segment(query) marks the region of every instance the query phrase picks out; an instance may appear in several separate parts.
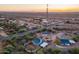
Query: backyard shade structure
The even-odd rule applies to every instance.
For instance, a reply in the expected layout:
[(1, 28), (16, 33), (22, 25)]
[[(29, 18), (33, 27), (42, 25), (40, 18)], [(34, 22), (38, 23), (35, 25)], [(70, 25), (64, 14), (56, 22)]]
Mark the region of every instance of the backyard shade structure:
[(44, 40), (40, 38), (35, 38), (33, 41), (32, 39), (32, 43), (35, 45), (43, 47), (43, 48), (47, 46), (49, 44), (46, 42), (44, 42)]
[(74, 44), (77, 43), (73, 40), (70, 40), (69, 39), (70, 43)]
[(47, 42), (43, 42), (40, 46), (44, 48), (45, 47), (49, 44)]

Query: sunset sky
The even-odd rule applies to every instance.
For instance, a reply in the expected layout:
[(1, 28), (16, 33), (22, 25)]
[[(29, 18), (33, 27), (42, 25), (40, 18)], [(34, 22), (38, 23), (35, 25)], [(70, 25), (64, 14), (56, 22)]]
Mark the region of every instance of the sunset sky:
[[(18, 4), (1, 4), (0, 7), (0, 11), (14, 12), (46, 12), (46, 4), (20, 4), (22, 5)], [(49, 10), (48, 8), (49, 12), (79, 12), (79, 4), (49, 4), (48, 6)]]

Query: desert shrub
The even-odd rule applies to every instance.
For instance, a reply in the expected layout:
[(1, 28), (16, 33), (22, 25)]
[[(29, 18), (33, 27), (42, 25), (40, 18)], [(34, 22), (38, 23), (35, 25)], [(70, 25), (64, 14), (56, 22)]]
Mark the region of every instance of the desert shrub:
[(79, 54), (79, 48), (72, 48), (67, 51), (71, 54)]
[(72, 39), (77, 42), (79, 41), (79, 35), (77, 35), (72, 38)]
[(60, 54), (61, 52), (61, 50), (59, 49), (54, 49), (50, 48), (44, 51), (45, 54)]
[(60, 45), (60, 40), (58, 39), (54, 41), (55, 44)]

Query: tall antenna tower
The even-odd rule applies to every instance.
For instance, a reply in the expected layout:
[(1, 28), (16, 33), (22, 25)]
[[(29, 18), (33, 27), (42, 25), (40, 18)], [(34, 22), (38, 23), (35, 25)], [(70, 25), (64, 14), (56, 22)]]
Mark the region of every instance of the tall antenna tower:
[(47, 9), (46, 7), (47, 17), (46, 15), (48, 21), (48, 4), (46, 5)]

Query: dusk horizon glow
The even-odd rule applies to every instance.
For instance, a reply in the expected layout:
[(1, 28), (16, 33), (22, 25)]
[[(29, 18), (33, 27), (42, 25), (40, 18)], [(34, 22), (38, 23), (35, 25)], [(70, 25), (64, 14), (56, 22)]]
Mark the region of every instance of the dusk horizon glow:
[[(47, 9), (46, 4), (1, 4), (0, 7), (0, 11), (11, 12), (46, 12), (46, 7)], [(68, 4), (69, 5), (63, 4), (57, 4), (59, 5), (55, 4), (49, 4), (48, 7), (48, 11), (51, 12), (79, 12), (79, 5), (77, 4), (70, 5)]]

